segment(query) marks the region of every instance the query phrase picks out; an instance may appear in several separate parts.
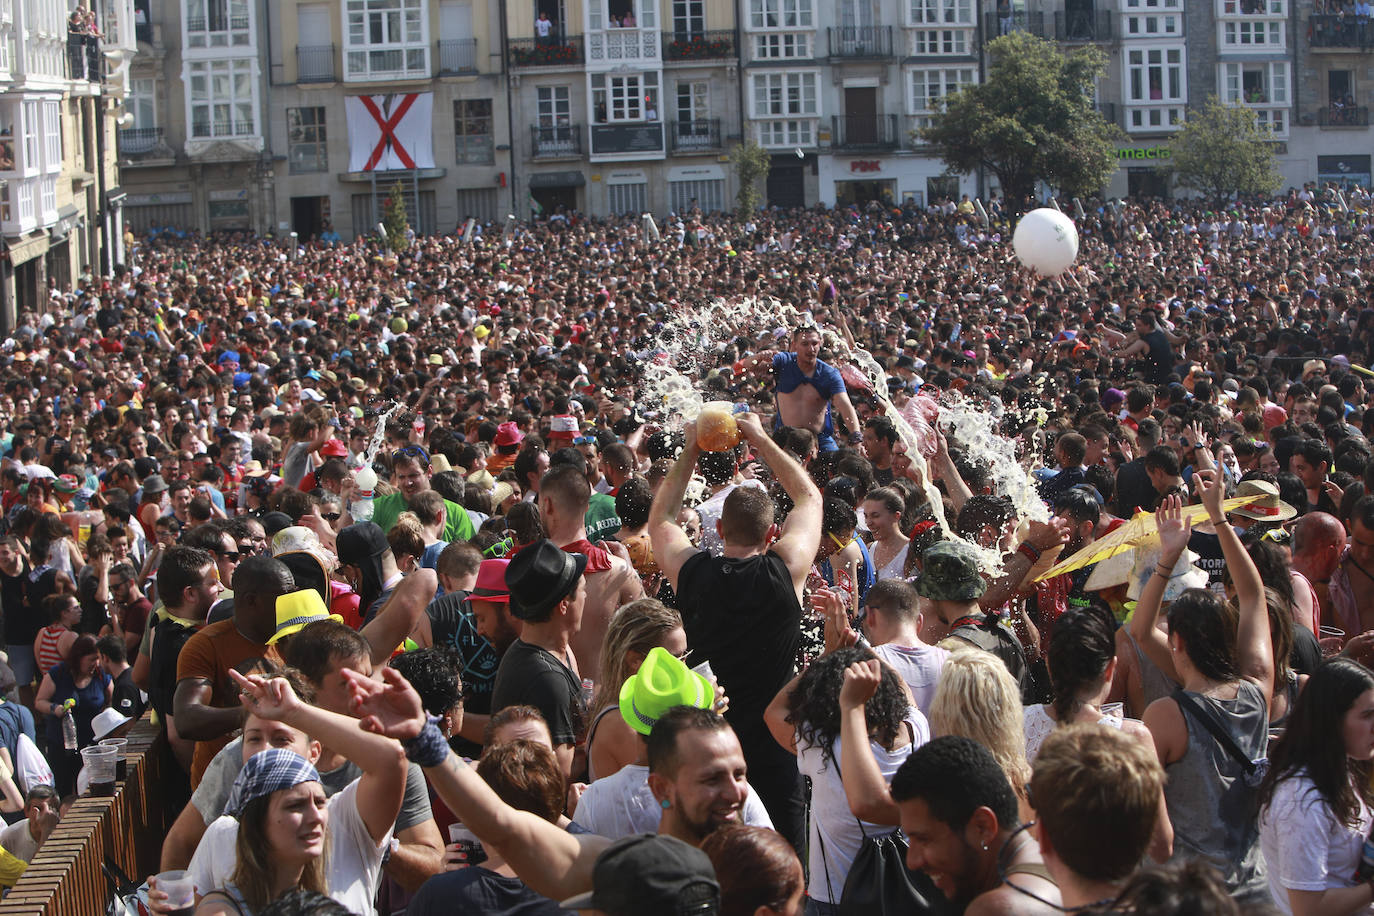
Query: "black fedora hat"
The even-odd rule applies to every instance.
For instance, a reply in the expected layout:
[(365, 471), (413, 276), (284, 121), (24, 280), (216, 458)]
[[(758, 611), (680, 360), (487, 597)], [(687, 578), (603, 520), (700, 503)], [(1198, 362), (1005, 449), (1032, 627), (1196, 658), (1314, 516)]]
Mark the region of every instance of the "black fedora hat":
[(505, 573), (505, 580), (510, 593), (510, 608), (513, 615), (522, 620), (542, 620), (551, 609), (572, 592), (587, 565), (587, 556), (564, 551), (551, 540), (546, 538), (535, 542), (519, 551), (510, 562)]

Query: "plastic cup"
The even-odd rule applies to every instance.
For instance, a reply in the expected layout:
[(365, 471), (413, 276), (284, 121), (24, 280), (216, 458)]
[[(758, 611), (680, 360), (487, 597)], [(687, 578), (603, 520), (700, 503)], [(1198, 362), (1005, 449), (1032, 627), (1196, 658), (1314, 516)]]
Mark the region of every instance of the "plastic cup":
[(183, 870), (173, 870), (159, 873), (156, 877), (157, 888), (168, 895), (167, 906), (173, 916), (190, 915), (195, 905), (195, 886), (190, 872)]
[(708, 659), (695, 666), (693, 666), (691, 670), (711, 680), (714, 680), (714, 674)]
[(1104, 716), (1115, 717), (1124, 717), (1124, 703), (1118, 702), (1113, 703), (1106, 703), (1101, 706), (1101, 711)]
[(127, 778), (127, 764), (125, 756), (128, 738), (105, 738), (98, 742), (98, 746), (107, 746), (116, 748), (117, 752), (116, 765), (116, 779), (124, 782)]
[(703, 404), (696, 421), (697, 444), (703, 451), (721, 452), (732, 448), (740, 442), (740, 433), (733, 412), (733, 404), (721, 401), (714, 401)]
[(1319, 626), (1318, 630), (1319, 642), (1324, 657), (1333, 657), (1339, 654), (1344, 645), (1345, 637), (1345, 631), (1340, 628), (1328, 626)]
[(114, 794), (116, 779), (116, 763), (120, 753), (118, 747), (94, 745), (81, 749), (83, 764), (87, 770), (90, 778), (90, 795), (95, 797), (110, 796)]

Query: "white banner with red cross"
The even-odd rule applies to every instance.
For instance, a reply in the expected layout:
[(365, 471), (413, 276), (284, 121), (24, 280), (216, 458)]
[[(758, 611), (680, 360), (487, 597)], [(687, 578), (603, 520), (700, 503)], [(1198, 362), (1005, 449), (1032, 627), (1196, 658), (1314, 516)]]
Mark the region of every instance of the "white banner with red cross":
[(366, 96), (352, 96), (345, 99), (350, 152), (349, 171), (354, 172), (433, 168), (433, 92)]

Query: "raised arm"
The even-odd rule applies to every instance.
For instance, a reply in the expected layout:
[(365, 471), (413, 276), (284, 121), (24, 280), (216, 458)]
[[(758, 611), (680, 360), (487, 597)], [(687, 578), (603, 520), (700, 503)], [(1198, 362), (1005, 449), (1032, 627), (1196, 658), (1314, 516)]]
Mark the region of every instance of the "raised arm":
[(695, 422), (688, 422), (684, 428), (685, 443), (681, 453), (668, 472), (652, 503), (648, 528), (655, 561), (675, 591), (678, 587), (678, 577), (683, 565), (697, 550), (677, 522), (687, 487), (701, 451), (696, 439)]
[(364, 730), (358, 720), (301, 702), (285, 678), (265, 678), (259, 675), (242, 675), (231, 669), (230, 674), (243, 690), (242, 702), (258, 717), (282, 722), (305, 733), (329, 748), (346, 749), (348, 758), (362, 769), (357, 795), (358, 810), (374, 842), (380, 843), (392, 829), (402, 804), (407, 776), (406, 758), (399, 744), (391, 738)]
[(1177, 495), (1164, 498), (1155, 514), (1156, 524), (1160, 534), (1161, 552), (1155, 568), (1142, 590), (1129, 624), (1130, 635), (1152, 663), (1176, 683), (1179, 679), (1166, 638), (1157, 627), (1164, 593), (1173, 570), (1187, 545), (1191, 532), (1191, 521), (1182, 515), (1182, 503)]
[[(445, 804), (484, 843), (497, 851), (533, 891), (553, 899), (564, 899), (591, 890), (595, 859), (611, 842), (601, 837), (571, 834), (533, 814), (510, 807), (462, 760), (450, 751), (435, 765), (426, 765), (427, 761), (417, 760), (424, 767), (428, 781)], [(355, 711), (361, 715), (364, 730), (408, 741), (420, 735), (426, 720), (418, 695), (398, 672), (384, 668), (382, 684), (345, 669), (343, 674), (352, 690)]]
[(361, 634), (370, 644), (372, 666), (379, 667), (385, 663), (414, 629), (436, 592), (438, 581), (434, 569), (419, 568), (404, 577), (370, 623), (363, 627)]
[(1213, 470), (1194, 473), (1205, 482), (1200, 497), (1218, 534), (1224, 558), (1236, 590), (1236, 602), (1239, 612), (1236, 648), (1238, 667), (1241, 675), (1259, 687), (1268, 707), (1272, 699), (1274, 675), (1272, 639), (1263, 581), (1255, 564), (1234, 530), (1227, 521), (1222, 507), (1224, 484), (1219, 473)]
[(771, 469), (779, 483), (793, 502), (793, 508), (783, 526), (781, 535), (771, 549), (785, 561), (796, 589), (799, 595), (811, 566), (814, 562), (821, 532), (822, 512), (821, 494), (803, 467), (768, 436), (756, 414), (743, 412), (737, 418), (741, 434), (761, 460)]

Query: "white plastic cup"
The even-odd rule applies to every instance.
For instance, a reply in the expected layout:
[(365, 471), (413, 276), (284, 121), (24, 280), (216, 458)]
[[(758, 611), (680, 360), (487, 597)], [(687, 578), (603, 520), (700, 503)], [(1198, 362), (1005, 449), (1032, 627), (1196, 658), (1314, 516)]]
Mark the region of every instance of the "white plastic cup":
[(182, 910), (188, 911), (195, 905), (195, 886), (191, 873), (185, 870), (172, 870), (159, 873), (156, 877), (158, 889), (168, 896), (167, 907), (173, 911)]

